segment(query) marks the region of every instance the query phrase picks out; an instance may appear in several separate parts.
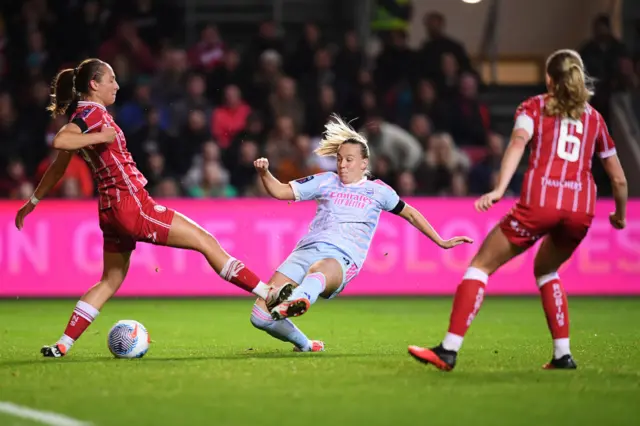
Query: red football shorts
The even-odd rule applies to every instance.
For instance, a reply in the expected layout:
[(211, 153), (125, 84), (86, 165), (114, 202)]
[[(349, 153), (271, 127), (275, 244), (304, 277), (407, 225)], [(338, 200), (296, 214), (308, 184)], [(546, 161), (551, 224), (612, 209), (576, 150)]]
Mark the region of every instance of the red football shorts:
[(548, 234), (558, 246), (573, 249), (577, 248), (586, 235), (594, 217), (585, 213), (567, 211), (545, 208), (537, 208), (517, 203), (507, 215), (500, 222), (500, 228), (512, 244), (524, 248), (529, 248), (539, 239)]
[(119, 202), (113, 203), (111, 208), (101, 211), (99, 218), (100, 227), (103, 233), (104, 251), (118, 253), (131, 251), (135, 249), (137, 240), (165, 246), (168, 239), (169, 231), (175, 211), (156, 203), (146, 190), (142, 190), (135, 193), (121, 193)]

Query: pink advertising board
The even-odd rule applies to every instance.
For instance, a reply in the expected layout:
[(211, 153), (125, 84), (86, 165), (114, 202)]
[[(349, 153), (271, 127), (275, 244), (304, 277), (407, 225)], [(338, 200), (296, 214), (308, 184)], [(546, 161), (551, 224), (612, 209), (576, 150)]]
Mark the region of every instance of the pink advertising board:
[[(100, 278), (102, 267), (102, 243), (95, 201), (65, 201), (45, 200), (26, 221), (26, 227), (20, 233), (14, 227), (14, 215), (20, 203), (0, 201), (0, 297), (77, 297)], [(343, 295), (448, 295), (453, 293), (471, 257), (488, 231), (512, 205), (512, 200), (505, 200), (488, 213), (481, 214), (474, 212), (472, 199), (423, 199), (407, 200), (422, 211), (443, 237), (467, 234), (477, 242), (446, 251), (438, 248), (402, 219), (387, 213), (383, 214), (367, 260), (359, 276), (350, 283)], [(229, 252), (240, 259), (266, 280), (293, 248), (297, 239), (305, 232), (315, 210), (314, 203), (291, 203), (269, 200), (166, 200), (166, 204), (189, 216), (215, 235)], [(574, 295), (640, 295), (640, 201), (630, 202), (627, 229), (618, 233), (609, 226), (607, 216), (613, 209), (613, 201), (601, 200), (597, 207), (597, 215), (589, 234), (577, 253), (561, 272), (567, 291)], [(139, 243), (133, 257), (128, 277), (117, 295), (122, 296), (236, 296), (246, 293), (220, 279), (198, 253), (160, 247)], [(490, 279), (488, 294), (535, 294), (537, 290), (532, 275), (533, 249), (503, 268)]]

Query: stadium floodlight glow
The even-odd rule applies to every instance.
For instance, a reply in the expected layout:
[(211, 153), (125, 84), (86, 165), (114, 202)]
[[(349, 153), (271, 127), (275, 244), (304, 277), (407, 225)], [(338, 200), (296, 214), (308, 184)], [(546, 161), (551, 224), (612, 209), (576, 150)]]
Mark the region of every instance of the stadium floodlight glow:
[(470, 4), (476, 4), (481, 2), (483, 0), (461, 0), (465, 3)]

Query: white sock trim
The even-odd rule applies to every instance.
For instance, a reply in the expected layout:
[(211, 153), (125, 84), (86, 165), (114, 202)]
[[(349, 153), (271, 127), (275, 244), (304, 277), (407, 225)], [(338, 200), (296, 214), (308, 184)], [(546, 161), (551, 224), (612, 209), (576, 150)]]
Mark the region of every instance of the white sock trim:
[(269, 291), (271, 287), (270, 286), (261, 281), (260, 281), (252, 291), (252, 293), (265, 300), (267, 299), (269, 292)]
[(228, 276), (231, 272), (232, 266), (237, 260), (237, 259), (233, 257), (229, 257), (222, 269), (219, 273), (219, 276), (226, 280), (229, 280)]
[(538, 276), (536, 281), (539, 288), (540, 288), (549, 282), (553, 280), (559, 280), (560, 278), (558, 273), (557, 272), (553, 272), (539, 277)]
[(473, 267), (469, 267), (466, 271), (462, 279), (476, 280), (481, 282), (486, 285), (488, 281), (488, 274), (481, 270), (477, 268)]
[(554, 350), (554, 358), (557, 359), (561, 358), (563, 356), (571, 354), (570, 349), (570, 338), (562, 338), (553, 340)]
[(99, 314), (99, 310), (94, 307), (88, 303), (83, 301), (78, 301), (73, 312), (82, 317), (88, 321), (93, 322)]
[(442, 347), (447, 350), (454, 351), (458, 352), (460, 350), (464, 337), (448, 332), (442, 342)]

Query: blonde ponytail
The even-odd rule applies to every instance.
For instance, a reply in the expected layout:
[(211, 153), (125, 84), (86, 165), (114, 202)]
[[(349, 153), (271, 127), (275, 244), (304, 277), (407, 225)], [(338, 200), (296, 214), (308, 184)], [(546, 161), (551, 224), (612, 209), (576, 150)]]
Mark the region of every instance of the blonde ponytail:
[(572, 50), (560, 50), (551, 55), (547, 62), (547, 73), (551, 80), (551, 92), (545, 106), (546, 115), (579, 120), (584, 112), (587, 103), (593, 94), (593, 81), (585, 72), (583, 62), (578, 53)]
[(324, 137), (320, 142), (320, 146), (313, 152), (320, 156), (336, 156), (340, 147), (344, 143), (355, 143), (360, 144), (363, 158), (369, 158), (369, 149), (367, 141), (361, 134), (356, 131), (335, 113), (331, 115), (330, 119), (325, 125), (325, 132)]

